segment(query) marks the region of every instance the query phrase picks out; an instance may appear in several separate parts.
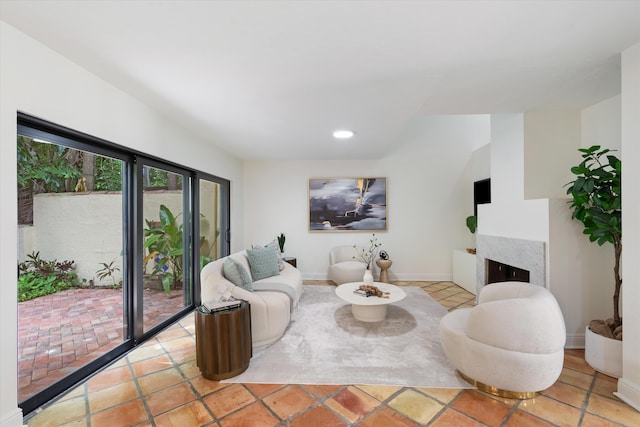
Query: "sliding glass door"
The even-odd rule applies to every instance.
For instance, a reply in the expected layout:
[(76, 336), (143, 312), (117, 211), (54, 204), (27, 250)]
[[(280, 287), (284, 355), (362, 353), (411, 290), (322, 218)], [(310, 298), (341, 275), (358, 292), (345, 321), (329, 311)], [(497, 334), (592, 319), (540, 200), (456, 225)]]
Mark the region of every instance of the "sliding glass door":
[(203, 265), (229, 253), (229, 181), (191, 170), (164, 160), (147, 156), (81, 133), (25, 115), (19, 115), (17, 140), (18, 164), (19, 255), (17, 284), (18, 302), (18, 395), (21, 409), (27, 414), (141, 343), (192, 310), (200, 298), (199, 271)]
[(18, 152), (19, 213), (18, 308), (18, 395), (20, 401), (27, 401), (65, 377), (73, 374), (88, 363), (105, 355), (128, 339), (128, 318), (125, 303), (127, 299), (126, 266), (123, 260), (124, 245), (123, 210), (126, 203), (122, 190), (126, 159), (95, 153), (90, 147), (65, 141), (52, 135), (38, 138), (17, 134)]
[(228, 188), (223, 181), (216, 181), (214, 177), (199, 175), (197, 180), (198, 188), (198, 200), (199, 220), (197, 224), (200, 238), (199, 249), (198, 271), (207, 263), (222, 257), (228, 255), (228, 234), (224, 225), (229, 223), (228, 203), (223, 202), (228, 199)]
[(186, 172), (150, 161), (138, 158), (139, 178), (142, 183), (139, 201), (142, 205), (142, 232), (143, 258), (141, 271), (143, 287), (136, 292), (141, 296), (142, 304), (138, 307), (142, 312), (143, 323), (141, 333), (145, 333), (193, 304), (193, 283), (190, 267), (191, 251), (189, 251), (192, 239), (191, 203), (188, 197), (191, 179)]

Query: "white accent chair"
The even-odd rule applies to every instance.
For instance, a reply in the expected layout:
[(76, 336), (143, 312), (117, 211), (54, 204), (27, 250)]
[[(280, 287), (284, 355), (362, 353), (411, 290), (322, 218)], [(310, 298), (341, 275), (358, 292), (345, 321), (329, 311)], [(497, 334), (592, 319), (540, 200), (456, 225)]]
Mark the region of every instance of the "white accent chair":
[(547, 289), (533, 284), (518, 282), (503, 282), (486, 285), (482, 288), (478, 297), (478, 303), (475, 307), (455, 310), (445, 315), (440, 321), (440, 337), (444, 351), (463, 378), (483, 391), (505, 397), (530, 398), (554, 384), (562, 372), (566, 331), (563, 316), (556, 299)]
[(329, 255), (328, 278), (338, 285), (351, 282), (362, 281), (366, 268), (366, 264), (357, 260), (358, 249), (352, 245), (344, 245), (332, 248)]

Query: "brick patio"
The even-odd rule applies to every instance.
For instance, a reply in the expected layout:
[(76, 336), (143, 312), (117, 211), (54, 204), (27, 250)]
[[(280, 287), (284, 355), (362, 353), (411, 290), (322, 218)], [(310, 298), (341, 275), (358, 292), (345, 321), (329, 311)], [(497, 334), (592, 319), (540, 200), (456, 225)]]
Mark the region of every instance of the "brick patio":
[[(104, 289), (100, 288), (84, 289), (77, 288), (19, 303), (18, 308), (18, 400), (22, 401), (92, 360), (104, 354), (121, 343), (123, 339), (122, 289)], [(183, 307), (182, 290), (177, 290), (168, 295), (161, 291), (146, 290), (143, 297), (145, 330), (166, 319)]]

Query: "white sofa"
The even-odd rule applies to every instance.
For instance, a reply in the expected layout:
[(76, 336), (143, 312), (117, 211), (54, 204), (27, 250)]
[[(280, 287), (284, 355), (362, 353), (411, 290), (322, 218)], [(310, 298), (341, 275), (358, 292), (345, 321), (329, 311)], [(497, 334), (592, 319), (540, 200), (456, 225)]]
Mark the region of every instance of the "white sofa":
[(455, 310), (445, 315), (440, 321), (440, 337), (443, 348), (449, 359), (467, 381), (477, 386), (480, 390), (506, 397), (529, 398), (554, 384), (562, 372), (566, 331), (562, 313), (554, 296), (545, 287), (519, 282), (501, 282), (485, 286), (481, 289), (476, 307)]
[[(280, 338), (288, 325), (297, 306), (303, 289), (302, 282), (302, 276), (299, 270), (285, 262), (280, 274), (262, 279), (252, 283), (254, 290), (250, 291), (235, 285), (224, 277), (223, 268), (226, 256), (208, 264), (201, 270), (201, 302), (213, 302), (232, 297), (250, 302), (251, 318), (252, 341), (255, 348), (271, 344)], [(251, 273), (246, 251), (241, 251), (228, 256), (244, 266), (249, 274)]]

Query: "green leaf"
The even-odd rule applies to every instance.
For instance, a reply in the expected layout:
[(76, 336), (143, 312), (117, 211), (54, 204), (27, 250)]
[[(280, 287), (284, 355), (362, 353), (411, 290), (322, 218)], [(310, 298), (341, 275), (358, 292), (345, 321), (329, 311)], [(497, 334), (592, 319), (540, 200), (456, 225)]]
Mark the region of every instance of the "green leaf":
[(171, 290), (171, 285), (173, 282), (173, 275), (170, 273), (166, 273), (162, 275), (162, 285), (164, 290), (167, 295), (169, 295)]
[[(619, 159), (611, 154), (609, 149), (603, 149), (596, 145), (585, 149), (578, 150), (582, 155), (583, 161), (577, 166), (571, 167), (571, 172), (578, 176), (576, 180), (568, 184), (567, 194), (571, 197), (572, 218), (581, 221), (584, 226), (583, 233), (588, 236), (590, 241), (597, 242), (600, 246), (607, 242), (614, 243), (617, 236), (621, 236), (621, 163)], [(605, 156), (607, 161), (602, 161)]]
[(170, 257), (175, 256), (182, 256), (183, 254), (183, 248), (177, 248), (170, 250), (166, 255)]
[(585, 173), (589, 171), (590, 170), (586, 167), (582, 165), (578, 166), (575, 166), (571, 168), (571, 172), (576, 175), (580, 175)]
[(143, 245), (144, 248), (148, 248), (151, 246), (156, 242), (163, 236), (157, 234), (156, 235), (152, 235), (152, 236), (146, 239)]
[(175, 219), (173, 215), (169, 209), (164, 205), (160, 205), (160, 221), (163, 227), (170, 226), (168, 225), (172, 225), (175, 223)]
[(588, 179), (584, 181), (583, 191), (584, 191), (588, 193), (591, 193), (593, 190), (595, 186), (594, 180), (592, 179)]
[(579, 151), (586, 154), (591, 154), (599, 150), (602, 147), (599, 145), (595, 145), (593, 146), (592, 146), (587, 149), (578, 149), (578, 151)]
[(468, 216), (466, 219), (466, 225), (469, 230), (472, 234), (476, 232), (477, 228), (477, 217), (475, 216)]

